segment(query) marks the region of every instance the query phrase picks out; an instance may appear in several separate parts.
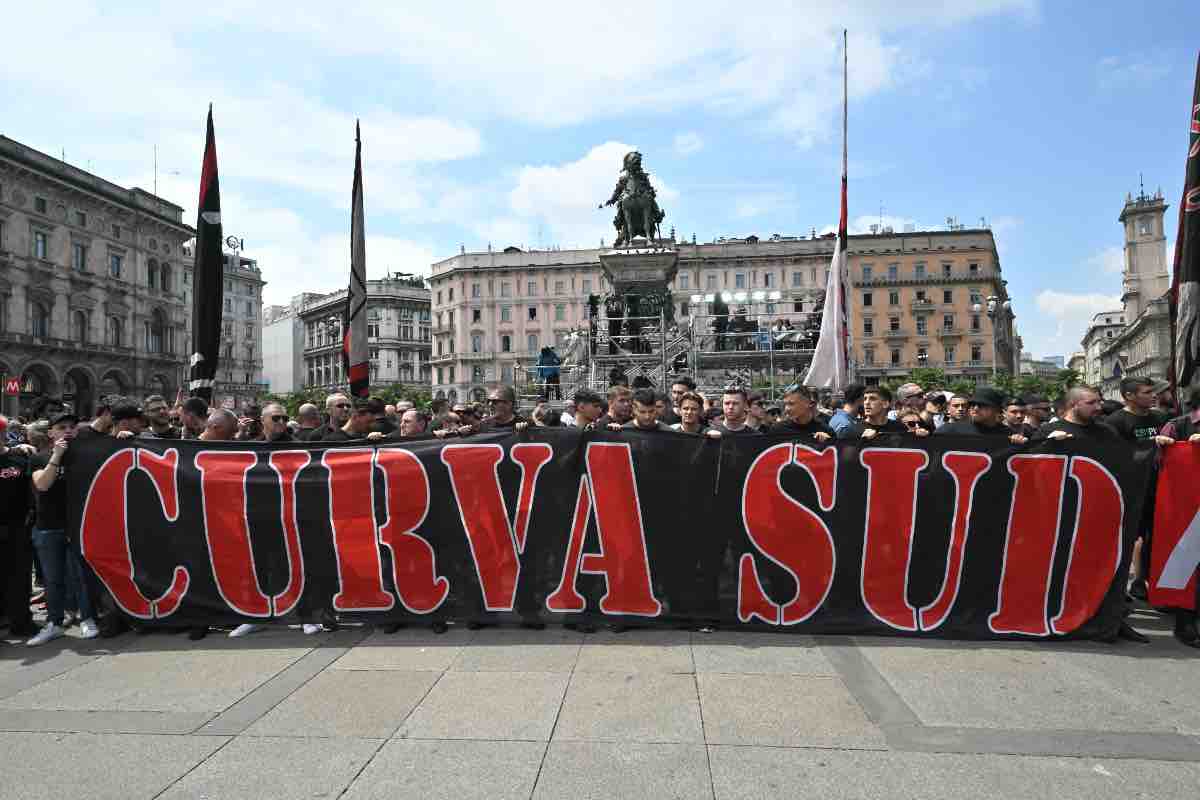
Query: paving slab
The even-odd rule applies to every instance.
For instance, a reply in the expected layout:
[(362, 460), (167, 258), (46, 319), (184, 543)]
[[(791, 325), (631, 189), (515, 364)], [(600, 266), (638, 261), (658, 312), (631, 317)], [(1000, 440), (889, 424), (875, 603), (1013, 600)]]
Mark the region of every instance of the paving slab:
[(326, 670), (313, 678), (246, 729), (247, 734), (267, 736), (338, 736), (386, 738), (392, 735), (438, 679), (440, 673), (426, 672), (339, 670)]
[[(68, 672), (1, 700), (0, 708), (141, 711), (220, 711), (232, 704), (305, 654), (305, 649), (267, 649), (226, 647), (140, 649), (94, 659)], [(154, 637), (173, 642), (176, 637)]]
[(387, 742), (343, 796), (343, 800), (394, 800), (398, 798), (418, 798), (426, 800), (528, 800), (544, 754), (545, 743), (525, 741), (494, 741), (393, 739)]
[(576, 671), (691, 673), (695, 671), (691, 653), (691, 633), (683, 631), (657, 630), (643, 629), (620, 633), (600, 632), (585, 636), (576, 666)]
[(166, 735), (102, 735), (86, 733), (0, 733), (0, 800), (29, 800), (33, 798), (77, 798), (125, 800), (150, 800), (226, 743), (228, 738)]
[(292, 800), (296, 798), (335, 798), (346, 788), (379, 747), (380, 741), (363, 739), (262, 738), (244, 735), (238, 737), (171, 786), (161, 797), (165, 800), (212, 800), (216, 798), (238, 798), (242, 800)]
[(403, 738), (440, 739), (479, 739), (548, 741), (560, 707), (569, 676), (562, 673), (536, 672), (446, 672), (407, 720), (396, 735)]
[(213, 715), (208, 712), (165, 712), (8, 710), (0, 710), (0, 730), (7, 731), (170, 734), (192, 733), (211, 719)]
[(743, 633), (728, 631), (717, 631), (710, 634), (694, 634), (692, 638), (692, 652), (697, 672), (752, 674), (788, 674), (834, 676), (837, 672), (812, 637), (777, 634)]
[(375, 631), (339, 659), (334, 666), (339, 669), (423, 671), (440, 671), (448, 669), (474, 634), (460, 627), (451, 628), (444, 634), (436, 634), (428, 627), (409, 627), (391, 634)]
[(838, 678), (786, 675), (730, 675), (703, 673), (697, 675), (706, 741), (710, 743), (791, 747), (819, 747), (884, 748), (886, 742), (882, 731), (870, 720)]
[(450, 669), (458, 671), (518, 671), (535, 669), (546, 672), (571, 672), (575, 667), (584, 636), (574, 631), (558, 628), (548, 628), (540, 631), (516, 628), (490, 628), (477, 631), (475, 636), (460, 652)]
[(0, 647), (0, 699), (13, 695), (77, 668), (113, 651), (103, 650), (86, 651), (63, 648), (52, 649), (52, 645), (39, 648), (29, 648), (21, 643)]
[[(1080, 729), (1175, 732), (1175, 724), (1152, 707), (1139, 704), (1133, 697), (1053, 651), (1053, 645), (1032, 648), (1024, 644), (949, 642), (896, 642), (881, 646), (873, 642), (861, 650), (924, 724), (1015, 729)], [(1125, 680), (1131, 683), (1139, 679), (1140, 670), (1128, 670)]]
[(533, 796), (534, 800), (558, 800), (565, 797), (574, 800), (645, 800), (650, 797), (656, 800), (700, 800), (713, 797), (704, 745), (631, 743), (573, 742), (556, 740), (550, 743)]
[(904, 753), (713, 746), (709, 748), (713, 783), (717, 800), (758, 800), (769, 797), (817, 797), (829, 800), (904, 798), (908, 800), (967, 798), (974, 800), (1051, 797), (1057, 800), (1127, 800), (1134, 797), (1155, 798), (1193, 798), (1200, 783), (1200, 765), (1146, 761)]
[(702, 743), (704, 739), (695, 675), (636, 673), (631, 674), (578, 672), (572, 676), (554, 733), (554, 739), (626, 742), (653, 742)]

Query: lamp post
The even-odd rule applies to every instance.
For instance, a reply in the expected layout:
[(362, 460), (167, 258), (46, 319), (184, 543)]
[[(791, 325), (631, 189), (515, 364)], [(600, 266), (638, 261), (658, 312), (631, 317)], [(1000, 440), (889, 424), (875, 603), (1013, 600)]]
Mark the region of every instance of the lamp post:
[[(1011, 302), (1007, 300), (1001, 301), (997, 295), (989, 295), (986, 299), (986, 312), (992, 327), (991, 345), (992, 357), (993, 383), (997, 377), (998, 372), (996, 355), (997, 351), (996, 343), (998, 336), (996, 325), (996, 317), (999, 312), (1005, 320), (1011, 311)], [(985, 307), (977, 303), (972, 305), (972, 310), (976, 313), (983, 311)]]

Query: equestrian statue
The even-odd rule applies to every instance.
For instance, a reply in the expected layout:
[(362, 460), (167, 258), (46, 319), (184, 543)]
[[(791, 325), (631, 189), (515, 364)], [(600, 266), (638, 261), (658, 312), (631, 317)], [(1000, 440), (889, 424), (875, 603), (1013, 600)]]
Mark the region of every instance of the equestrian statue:
[(613, 247), (630, 246), (634, 237), (641, 234), (649, 243), (660, 237), (659, 227), (666, 214), (656, 203), (656, 193), (650, 181), (648, 173), (642, 168), (640, 152), (634, 151), (624, 156), (623, 168), (610, 199), (598, 208), (617, 205), (617, 212), (613, 222), (618, 234)]

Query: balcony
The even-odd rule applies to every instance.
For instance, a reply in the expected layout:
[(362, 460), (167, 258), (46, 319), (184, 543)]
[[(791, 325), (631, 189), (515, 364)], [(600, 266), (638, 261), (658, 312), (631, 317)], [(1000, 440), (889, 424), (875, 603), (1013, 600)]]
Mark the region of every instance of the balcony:
[(933, 311), (935, 306), (931, 300), (927, 299), (918, 299), (913, 301), (912, 302), (911, 307), (914, 312), (923, 311)]
[(941, 327), (938, 332), (938, 337), (943, 339), (956, 338), (961, 338), (962, 334), (962, 330), (955, 327)]
[(889, 330), (884, 333), (884, 338), (891, 340), (900, 340), (907, 339), (910, 335), (908, 331), (901, 329)]
[(463, 353), (458, 356), (463, 362), (484, 361), (489, 361), (493, 360), (495, 354), (490, 351), (479, 352)]
[(451, 363), (456, 359), (456, 355), (452, 353), (446, 354), (433, 357), (426, 363), (438, 365)]

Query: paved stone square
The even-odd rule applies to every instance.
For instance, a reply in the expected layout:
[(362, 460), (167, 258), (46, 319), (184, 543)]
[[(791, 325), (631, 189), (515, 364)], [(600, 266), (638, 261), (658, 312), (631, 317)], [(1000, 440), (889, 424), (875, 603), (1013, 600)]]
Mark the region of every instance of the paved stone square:
[(1200, 659), (1172, 641), (1167, 621), (1143, 611), (1133, 621), (1153, 638), (1151, 644), (957, 642), (874, 637), (815, 637), (756, 633), (647, 630), (584, 635), (566, 629), (452, 628), (445, 636), (414, 626), (389, 635), (360, 625), (310, 637), (290, 628), (271, 628), (237, 640), (216, 632), (198, 643), (167, 633), (84, 641), (73, 635), (33, 650), (11, 640), (0, 646), (0, 798), (19, 798), (442, 798), (714, 798), (999, 798), (1044, 796), (1050, 786), (1056, 798), (1195, 797), (1200, 780)]

